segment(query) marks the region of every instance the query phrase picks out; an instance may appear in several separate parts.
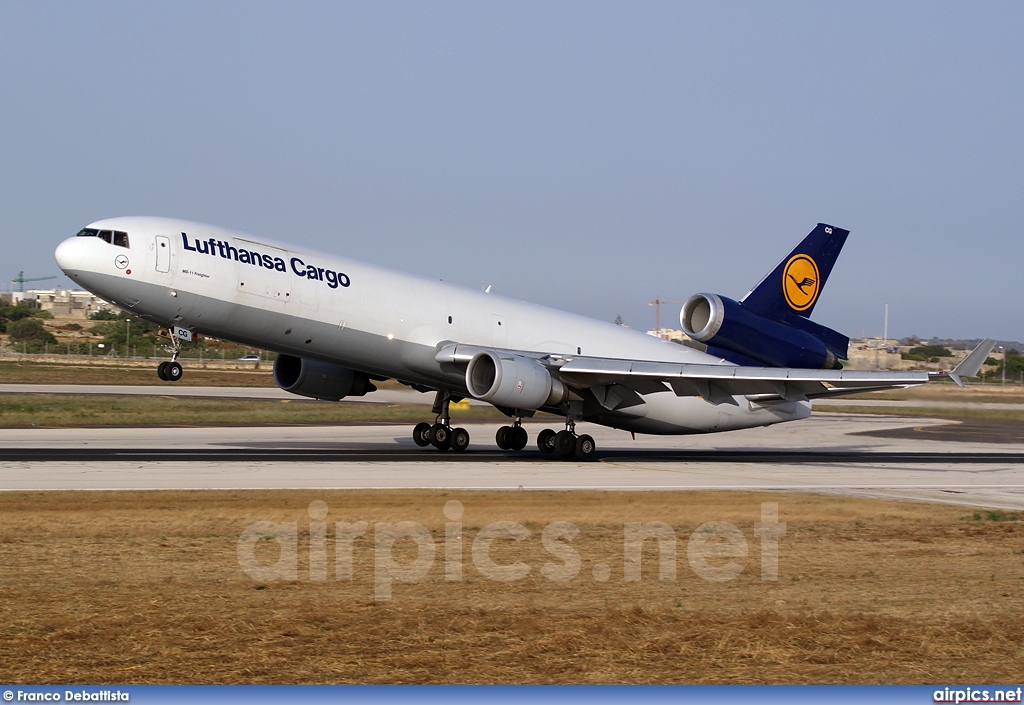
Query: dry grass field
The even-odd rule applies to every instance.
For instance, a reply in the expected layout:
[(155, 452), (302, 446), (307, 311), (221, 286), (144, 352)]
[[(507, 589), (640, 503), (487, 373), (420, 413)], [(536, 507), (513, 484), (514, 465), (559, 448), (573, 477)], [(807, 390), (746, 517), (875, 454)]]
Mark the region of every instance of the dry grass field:
[[(21, 394), (0, 394), (0, 428), (34, 427), (178, 426), (320, 424), (415, 422), (430, 416), (430, 406), (318, 401), (297, 396), (286, 400), (263, 400), (164, 396)], [(458, 423), (480, 420), (499, 420), (506, 417), (492, 407), (453, 408), (452, 418)]]
[(961, 388), (950, 382), (931, 383), (898, 390), (852, 395), (849, 399), (880, 399), (918, 401), (937, 401), (983, 403), (987, 402), (1024, 404), (1024, 387), (1016, 383), (1004, 385), (992, 384), (977, 384), (967, 379), (967, 387)]
[[(1024, 662), (1024, 517), (955, 507), (783, 494), (723, 492), (456, 492), (410, 491), (142, 492), (0, 493), (0, 681), (16, 683), (858, 683), (1018, 682)], [(428, 529), (437, 554), (426, 576), (413, 583), (394, 582), (391, 600), (375, 599), (375, 523), (415, 521)], [(744, 570), (734, 579), (713, 583), (700, 578), (688, 560), (688, 539), (700, 525), (712, 520), (733, 523), (747, 542), (746, 557), (707, 559), (713, 567), (735, 560)], [(256, 521), (296, 522), (297, 545), (264, 539), (252, 549), (262, 564), (273, 564), (291, 544), (297, 549), (296, 579), (261, 583), (246, 575), (239, 563), (239, 536)], [(676, 534), (676, 578), (659, 581), (656, 542), (645, 542), (640, 581), (626, 581), (625, 523), (665, 521)], [(512, 583), (488, 579), (474, 556), (473, 543), (483, 526), (498, 521), (518, 522), (529, 530), (528, 539), (494, 541), (489, 554), (497, 564), (525, 563), (530, 572)], [(541, 573), (545, 563), (563, 564), (542, 544), (542, 531), (553, 521), (572, 522), (581, 532), (570, 545), (581, 557), (581, 570), (569, 582), (554, 582)], [(778, 581), (761, 580), (761, 542), (755, 531), (764, 502), (775, 503), (787, 530), (778, 547)], [(335, 522), (368, 521), (369, 533), (352, 544), (352, 580), (336, 580)], [(310, 546), (326, 545), (327, 581), (310, 580)], [(310, 502), (326, 503), (327, 542), (310, 523)], [(456, 536), (462, 536), (462, 579), (445, 580), (445, 559), (456, 560)], [(417, 546), (408, 538), (395, 542), (391, 561), (413, 562)], [(462, 502), (461, 525), (446, 534), (445, 503)]]
[(162, 382), (155, 373), (159, 361), (132, 361), (121, 366), (113, 366), (101, 360), (95, 364), (82, 363), (72, 358), (70, 362), (47, 362), (0, 360), (0, 382), (11, 384), (74, 384), (198, 386), (273, 387), (272, 363), (263, 362), (257, 370), (252, 362), (246, 365), (237, 365), (235, 369), (207, 369), (197, 360), (183, 360), (186, 372), (178, 382)]

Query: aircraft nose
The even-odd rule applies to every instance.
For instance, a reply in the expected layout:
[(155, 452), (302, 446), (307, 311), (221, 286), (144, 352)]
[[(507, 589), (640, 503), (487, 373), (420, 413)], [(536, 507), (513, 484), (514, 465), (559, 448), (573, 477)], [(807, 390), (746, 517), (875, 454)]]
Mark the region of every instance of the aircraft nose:
[(61, 269), (66, 272), (71, 269), (75, 269), (81, 262), (82, 248), (78, 238), (72, 237), (61, 242), (56, 249), (54, 254), (56, 262)]

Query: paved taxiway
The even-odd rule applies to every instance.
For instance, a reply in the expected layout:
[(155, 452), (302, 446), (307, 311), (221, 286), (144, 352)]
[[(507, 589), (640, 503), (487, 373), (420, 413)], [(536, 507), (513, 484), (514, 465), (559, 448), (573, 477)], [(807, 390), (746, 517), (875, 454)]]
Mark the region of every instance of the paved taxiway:
[[(150, 385), (59, 385), (37, 384), (0, 384), (0, 394), (116, 395), (194, 397), (269, 400), (310, 401), (275, 387), (238, 387), (188, 386), (167, 383)], [(854, 400), (842, 399), (825, 399), (815, 401), (815, 409), (842, 411), (842, 406), (875, 407), (881, 414), (890, 411), (897, 414), (901, 407), (968, 408), (994, 410), (1021, 410), (1024, 406), (1018, 403), (928, 400), (915, 399), (901, 400), (869, 399)], [(351, 402), (364, 403), (433, 405), (434, 393), (422, 393), (408, 388), (397, 389), (380, 389), (364, 397), (352, 398)], [(470, 399), (472, 405), (490, 406), (484, 402)]]
[[(150, 385), (58, 385), (36, 384), (0, 384), (0, 394), (30, 394), (160, 396), (220, 398), (268, 400), (311, 401), (274, 387), (234, 387), (188, 386), (176, 384)], [(433, 405), (434, 393), (421, 393), (411, 389), (384, 389), (351, 400), (362, 403), (405, 404), (416, 404)]]
[[(723, 434), (681, 437), (632, 437), (627, 433), (584, 424), (579, 429), (596, 437), (600, 458), (593, 462), (561, 461), (541, 455), (532, 445), (522, 453), (499, 453), (492, 444), (496, 423), (467, 425), (474, 440), (465, 455), (416, 448), (406, 425), (179, 428), (0, 429), (0, 490), (104, 489), (435, 488), (468, 489), (736, 489), (793, 491), (938, 502), (1007, 509), (1024, 509), (1024, 444), (934, 441), (928, 431), (948, 421), (827, 414), (799, 422)], [(883, 438), (863, 434), (904, 427), (920, 429), (904, 438)], [(528, 424), (532, 443), (541, 424)]]

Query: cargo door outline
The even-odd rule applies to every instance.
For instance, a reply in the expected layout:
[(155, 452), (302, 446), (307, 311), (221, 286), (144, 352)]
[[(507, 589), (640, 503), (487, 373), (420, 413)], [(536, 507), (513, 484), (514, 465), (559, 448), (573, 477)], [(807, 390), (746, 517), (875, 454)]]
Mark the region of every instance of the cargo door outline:
[(168, 236), (158, 235), (155, 238), (155, 248), (156, 256), (155, 267), (157, 272), (166, 273), (170, 273), (170, 260), (171, 256), (170, 249), (170, 240)]
[[(291, 276), (275, 269), (268, 269), (260, 264), (239, 261), (235, 263), (237, 275), (237, 291), (246, 293), (269, 299), (285, 302), (289, 301), (291, 297)], [(288, 253), (278, 248), (253, 241), (249, 241), (242, 239), (236, 239), (235, 244), (239, 250), (243, 249), (261, 255), (269, 255), (271, 259), (279, 258), (283, 261), (287, 261)]]

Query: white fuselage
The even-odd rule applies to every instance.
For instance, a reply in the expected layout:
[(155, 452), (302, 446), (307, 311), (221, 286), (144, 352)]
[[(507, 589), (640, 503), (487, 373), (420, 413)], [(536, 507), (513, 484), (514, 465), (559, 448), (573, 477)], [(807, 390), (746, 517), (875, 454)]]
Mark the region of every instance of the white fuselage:
[[(193, 222), (151, 217), (124, 217), (99, 221), (87, 227), (128, 233), (127, 248), (93, 237), (73, 237), (59, 244), (55, 254), (59, 266), (80, 286), (143, 318), (167, 326), (177, 325), (203, 334), (341, 366), (418, 385), (467, 394), (464, 376), (434, 360), (439, 349), (449, 343), (498, 349), (550, 354), (701, 364), (732, 364), (701, 352), (622, 327), (533, 304), (278, 243), (271, 240)], [(740, 396), (734, 404), (712, 404), (697, 397), (680, 397), (669, 391), (643, 395), (644, 404), (585, 416), (585, 420), (644, 433), (696, 433), (759, 426), (806, 417), (811, 412), (808, 401), (755, 406)]]

